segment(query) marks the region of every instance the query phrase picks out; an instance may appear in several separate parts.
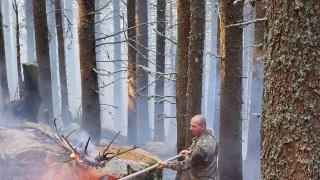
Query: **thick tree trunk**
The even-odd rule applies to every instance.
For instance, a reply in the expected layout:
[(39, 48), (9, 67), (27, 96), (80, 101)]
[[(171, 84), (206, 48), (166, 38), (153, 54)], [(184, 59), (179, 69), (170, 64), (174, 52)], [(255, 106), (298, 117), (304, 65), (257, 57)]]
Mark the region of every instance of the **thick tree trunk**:
[(189, 0), (177, 0), (178, 29), (177, 56), (177, 66), (176, 89), (176, 107), (177, 113), (176, 111), (177, 121), (177, 153), (186, 148), (187, 148), (185, 144), (186, 138), (186, 131), (187, 127), (186, 122), (186, 117), (187, 95), (187, 90), (188, 78), (187, 74), (188, 68), (188, 48), (189, 44), (190, 24), (190, 4)]
[(127, 143), (130, 144), (136, 144), (137, 142), (137, 112), (136, 91), (136, 51), (135, 46), (136, 46), (135, 42), (136, 38), (135, 19), (135, 0), (131, 0), (127, 2), (127, 11), (128, 33), (128, 37), (127, 41), (128, 47), (128, 122), (127, 129), (128, 133), (127, 137)]
[(156, 74), (155, 91), (156, 99), (155, 97), (154, 114), (154, 135), (153, 140), (156, 141), (161, 142), (165, 142), (165, 138), (164, 121), (163, 117), (164, 109), (164, 104), (162, 100), (163, 100), (164, 92), (164, 76), (162, 75), (165, 71), (165, 35), (166, 21), (165, 17), (166, 9), (166, 0), (157, 0), (157, 25), (156, 48)]
[(78, 23), (80, 54), (81, 77), (82, 91), (82, 128), (89, 133), (94, 143), (100, 143), (101, 128), (100, 111), (98, 88), (97, 73), (93, 70), (96, 69), (96, 55), (95, 51), (94, 16), (95, 5), (94, 0), (78, 0), (79, 10), (79, 25)]
[(236, 4), (230, 3), (226, 0), (221, 0), (220, 3), (221, 8), (220, 15), (221, 15), (220, 22), (220, 45), (221, 67), (221, 88), (220, 111), (220, 120), (219, 153), (219, 175), (220, 179), (242, 179), (242, 133), (241, 135), (242, 127), (242, 57), (243, 48), (242, 39), (243, 31), (242, 27), (237, 26), (228, 28), (225, 26), (243, 21), (243, 1), (237, 1)]
[(64, 123), (64, 125), (68, 125), (72, 122), (71, 115), (70, 111), (69, 110), (68, 91), (67, 80), (66, 63), (65, 52), (64, 46), (65, 46), (64, 42), (63, 27), (64, 27), (62, 18), (63, 12), (61, 6), (61, 0), (55, 0), (55, 9), (56, 27), (57, 35), (58, 49), (59, 69), (60, 80), (61, 100), (61, 118)]
[(138, 126), (137, 124), (138, 132), (138, 140), (139, 144), (147, 142), (151, 139), (151, 135), (149, 119), (148, 97), (148, 75), (147, 71), (143, 69), (144, 68), (148, 68), (148, 60), (149, 62), (148, 53), (148, 13), (148, 5), (147, 1), (136, 0), (137, 35), (137, 40), (136, 47), (137, 51), (136, 58), (138, 66), (142, 66), (143, 68), (137, 68), (137, 75), (136, 73), (137, 81), (137, 89), (138, 93), (137, 102), (137, 118)]
[(24, 78), (24, 87), (25, 89), (23, 99), (23, 108), (22, 117), (29, 120), (33, 122), (37, 122), (37, 115), (39, 111), (39, 107), (40, 105), (41, 99), (39, 91), (39, 85), (40, 87), (38, 76), (38, 67), (37, 63), (33, 62), (35, 63), (27, 63), (23, 64)]
[(40, 87), (39, 87), (41, 99), (40, 109), (37, 118), (38, 122), (43, 122), (48, 124), (52, 124), (54, 119), (53, 112), (52, 94), (51, 75), (50, 65), (49, 48), (48, 36), (49, 36), (47, 23), (46, 12), (46, 0), (36, 0), (38, 1), (33, 1), (34, 27), (36, 38), (35, 36), (36, 42), (36, 54), (38, 65), (38, 72)]
[[(202, 85), (203, 59), (203, 55), (205, 32), (205, 0), (191, 0), (190, 3), (190, 30), (189, 49), (188, 60), (189, 58), (188, 69), (188, 78), (187, 95), (186, 124), (189, 124), (190, 120), (194, 115), (201, 114), (201, 107)], [(191, 144), (191, 139), (193, 135), (189, 129), (189, 126), (186, 126), (185, 133), (186, 131), (186, 147), (189, 147)]]
[(5, 45), (3, 28), (3, 24), (2, 7), (2, 2), (0, 2), (0, 76), (1, 88), (2, 106), (5, 111), (10, 100), (8, 84), (7, 73), (6, 59), (5, 52)]
[(320, 1), (316, 0), (300, 1), (267, 1), (266, 7), (268, 23), (267, 28), (266, 57), (264, 81), (262, 125), (261, 131), (262, 159), (261, 169), (262, 173), (262, 179), (320, 179), (320, 126), (319, 122), (320, 116), (320, 69), (320, 53), (319, 49), (320, 43), (320, 30), (319, 26), (320, 12)]

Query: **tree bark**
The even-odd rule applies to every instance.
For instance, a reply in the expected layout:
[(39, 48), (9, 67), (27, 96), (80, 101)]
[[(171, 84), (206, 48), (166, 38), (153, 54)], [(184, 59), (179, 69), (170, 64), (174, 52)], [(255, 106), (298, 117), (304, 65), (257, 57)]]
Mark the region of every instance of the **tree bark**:
[(63, 12), (61, 6), (61, 0), (55, 0), (55, 11), (56, 25), (57, 37), (58, 49), (59, 69), (60, 81), (61, 101), (61, 118), (64, 123), (64, 125), (68, 125), (72, 122), (71, 115), (70, 111), (69, 111), (68, 90), (67, 79), (66, 64), (65, 51), (64, 47), (65, 45), (64, 41), (63, 28), (64, 26), (62, 18)]
[(136, 58), (138, 66), (142, 66), (142, 68), (137, 68), (137, 75), (136, 73), (137, 81), (137, 89), (138, 93), (137, 102), (137, 118), (138, 126), (137, 124), (138, 132), (138, 143), (145, 143), (151, 139), (151, 135), (149, 119), (148, 97), (148, 74), (143, 68), (144, 68), (148, 68), (148, 60), (149, 62), (148, 53), (148, 13), (148, 6), (147, 1), (136, 0), (137, 35), (137, 40), (136, 47), (137, 51)]
[(8, 104), (10, 100), (8, 83), (7, 74), (6, 58), (5, 51), (5, 45), (3, 28), (3, 24), (2, 7), (2, 2), (0, 2), (0, 75), (1, 89), (1, 93), (3, 109), (6, 110)]
[(80, 60), (81, 73), (82, 95), (82, 128), (89, 133), (94, 143), (100, 143), (101, 128), (100, 111), (98, 82), (97, 79), (97, 73), (93, 70), (96, 69), (96, 55), (95, 51), (94, 16), (95, 5), (94, 0), (78, 0), (79, 10), (79, 22), (78, 27), (79, 35), (78, 33), (79, 38)]
[(320, 87), (320, 73), (319, 69), (320, 65), (320, 53), (319, 49), (320, 43), (320, 30), (319, 26), (320, 12), (320, 1), (316, 0), (300, 1), (281, 1), (267, 1), (266, 5), (267, 13), (266, 56), (265, 71), (264, 75), (263, 108), (261, 134), (261, 141), (262, 150), (261, 163), (262, 179), (320, 179), (320, 126), (319, 122), (320, 116), (320, 95), (319, 91)]
[(130, 144), (136, 144), (137, 142), (137, 112), (136, 91), (136, 51), (135, 46), (136, 48), (136, 41), (135, 43), (136, 38), (135, 17), (135, 0), (131, 0), (127, 2), (127, 10), (128, 32), (128, 37), (127, 41), (128, 49), (128, 124), (127, 129), (128, 133), (127, 137), (127, 143)]
[[(194, 115), (201, 114), (201, 103), (202, 89), (203, 55), (204, 44), (205, 32), (205, 0), (190, 0), (190, 33), (188, 59), (189, 59), (188, 68), (188, 78), (187, 95), (186, 124), (189, 124), (190, 120)], [(191, 139), (193, 135), (189, 129), (189, 126), (186, 126), (185, 133), (186, 131), (186, 147), (189, 147), (191, 144)]]
[(177, 153), (186, 148), (187, 148), (185, 143), (186, 141), (186, 127), (187, 129), (186, 120), (187, 93), (188, 75), (187, 77), (188, 65), (188, 48), (189, 44), (190, 24), (190, 4), (189, 0), (177, 0), (177, 7), (178, 23), (177, 56), (177, 66), (176, 89), (176, 107), (177, 113), (176, 111), (177, 121)]
[(220, 117), (219, 156), (219, 179), (242, 179), (242, 100), (242, 70), (243, 44), (242, 39), (243, 31), (242, 27), (237, 26), (235, 27), (226, 28), (227, 25), (234, 24), (243, 21), (243, 1), (237, 1), (236, 4), (226, 0), (220, 0), (220, 16), (221, 14), (220, 23), (220, 45), (221, 67), (221, 82)]
[(166, 10), (166, 0), (157, 0), (157, 25), (156, 48), (156, 69), (155, 96), (156, 94), (154, 109), (154, 135), (153, 140), (156, 141), (161, 142), (165, 142), (165, 137), (164, 120), (163, 116), (164, 110), (163, 95), (164, 97), (164, 76), (161, 74), (164, 74), (165, 70), (165, 36), (166, 20), (165, 16)]
[(52, 124), (54, 119), (53, 113), (52, 92), (51, 77), (50, 64), (49, 49), (48, 34), (49, 36), (48, 30), (46, 14), (46, 0), (38, 0), (33, 2), (34, 25), (36, 44), (36, 54), (38, 65), (38, 73), (40, 85), (39, 89), (40, 91), (41, 102), (39, 112), (37, 118), (38, 122), (43, 122), (47, 124)]

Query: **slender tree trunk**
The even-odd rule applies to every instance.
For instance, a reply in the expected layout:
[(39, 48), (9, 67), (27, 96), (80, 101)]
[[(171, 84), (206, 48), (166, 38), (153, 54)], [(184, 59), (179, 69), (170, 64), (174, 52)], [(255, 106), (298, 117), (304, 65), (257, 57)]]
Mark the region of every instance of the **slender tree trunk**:
[(60, 121), (60, 109), (61, 103), (60, 98), (59, 81), (58, 57), (58, 53), (57, 34), (56, 28), (55, 11), (55, 5), (54, 0), (46, 0), (47, 4), (47, 10), (46, 8), (47, 14), (47, 18), (49, 34), (48, 38), (49, 40), (49, 51), (50, 59), (51, 75), (53, 104), (54, 116), (59, 118)]
[(221, 88), (220, 111), (220, 120), (219, 153), (219, 175), (220, 179), (233, 179), (235, 180), (242, 179), (242, 136), (241, 132), (242, 128), (242, 62), (243, 51), (242, 40), (243, 30), (240, 26), (226, 28), (228, 27), (225, 26), (243, 21), (243, 1), (238, 1), (235, 3), (230, 3), (226, 0), (220, 0), (220, 6), (221, 10), (220, 13), (221, 17), (220, 22), (220, 45), (221, 67)]
[(214, 0), (211, 2), (213, 10), (211, 12), (211, 36), (210, 34), (211, 42), (210, 44), (211, 48), (210, 50), (211, 54), (209, 63), (209, 67), (208, 88), (207, 109), (207, 125), (212, 126), (213, 126), (213, 123), (217, 121), (215, 118), (215, 111), (216, 107), (215, 103), (216, 99), (216, 81), (217, 73), (216, 69), (218, 58), (217, 43), (218, 43), (217, 39), (218, 19), (218, 12), (217, 12), (215, 7), (214, 6), (218, 0)]
[(67, 79), (66, 64), (65, 51), (64, 47), (65, 45), (64, 41), (63, 28), (64, 27), (62, 18), (63, 12), (61, 6), (61, 0), (55, 0), (55, 9), (56, 27), (57, 35), (58, 49), (59, 69), (60, 80), (61, 98), (61, 117), (64, 123), (64, 125), (68, 125), (72, 122), (70, 118), (71, 113), (69, 111), (68, 92)]
[(157, 25), (156, 48), (156, 74), (155, 91), (156, 99), (155, 97), (154, 114), (154, 136), (153, 140), (156, 141), (161, 142), (165, 142), (165, 138), (164, 121), (163, 117), (164, 111), (164, 103), (160, 100), (163, 100), (164, 92), (164, 76), (162, 75), (165, 71), (165, 36), (166, 20), (165, 16), (166, 10), (166, 0), (157, 0)]
[(114, 119), (115, 123), (115, 129), (120, 130), (122, 129), (123, 125), (123, 107), (122, 80), (122, 71), (121, 50), (121, 34), (117, 32), (120, 32), (120, 1), (118, 0), (113, 0), (113, 8), (114, 18), (113, 16), (114, 24), (114, 33), (118, 33), (118, 34), (114, 36), (114, 42), (116, 42), (114, 45), (114, 70), (115, 74), (114, 75), (114, 84), (113, 88), (114, 106), (118, 108), (115, 108)]
[(136, 144), (137, 142), (137, 112), (136, 91), (136, 48), (135, 50), (136, 45), (135, 40), (136, 40), (135, 17), (135, 0), (131, 0), (127, 2), (127, 11), (128, 33), (128, 37), (127, 41), (128, 47), (128, 120), (127, 130), (128, 132), (127, 139), (127, 143), (130, 144)]
[(13, 37), (12, 33), (13, 31), (11, 26), (10, 19), (11, 15), (9, 10), (11, 9), (9, 1), (8, 0), (6, 1), (2, 1), (3, 3), (3, 23), (5, 28), (3, 29), (4, 33), (5, 47), (6, 60), (7, 70), (7, 74), (9, 91), (9, 95), (11, 99), (14, 99), (15, 97), (16, 90), (17, 88), (15, 82), (16, 70), (16, 69), (13, 68), (13, 64), (15, 57), (13, 54), (13, 46), (12, 48), (13, 41)]
[[(176, 145), (176, 140), (178, 139), (171, 137), (177, 137), (177, 119), (175, 118), (171, 118), (173, 119), (170, 119), (168, 134), (168, 137), (167, 142), (171, 144), (169, 145)], [(176, 72), (176, 53), (175, 48), (176, 50), (176, 45), (172, 42), (170, 42), (169, 46), (170, 62), (170, 66), (171, 70), (170, 73), (175, 72)], [(169, 19), (170, 25), (168, 26), (172, 27), (174, 26), (174, 22), (173, 7), (174, 9), (173, 1), (176, 1), (174, 0), (170, 0), (169, 3)], [(175, 81), (170, 81), (170, 95), (174, 96), (176, 93), (176, 86)], [(175, 117), (176, 115), (176, 104), (172, 103), (170, 103), (170, 115), (171, 117)], [(170, 39), (174, 39), (174, 31), (172, 28), (169, 32), (169, 37)], [(171, 76), (172, 79), (176, 79), (176, 76), (174, 75)]]
[[(261, 123), (260, 118), (262, 103), (263, 79), (264, 59), (265, 61), (263, 48), (264, 46), (264, 36), (266, 29), (266, 23), (264, 22), (254, 23), (254, 49), (252, 54), (250, 70), (251, 80), (250, 106), (248, 109), (249, 114), (248, 117), (250, 122), (248, 136), (248, 140), (247, 157), (244, 162), (243, 173), (248, 174), (251, 178), (256, 179), (261, 179), (261, 173), (260, 169), (252, 171), (253, 166), (261, 167), (260, 155), (261, 149), (260, 145), (261, 141), (260, 136), (260, 129)], [(255, 15), (256, 19), (265, 18), (265, 4), (263, 0), (255, 1)]]
[(94, 28), (95, 27), (94, 20), (95, 0), (78, 0), (79, 10), (79, 22), (78, 27), (79, 35), (80, 59), (81, 73), (82, 95), (82, 128), (90, 134), (90, 136), (94, 143), (98, 144), (100, 141), (101, 130), (100, 111), (98, 88), (97, 73), (93, 70), (96, 69), (95, 39)]
[(20, 98), (23, 94), (23, 84), (22, 75), (21, 66), (21, 62), (20, 41), (20, 32), (19, 15), (18, 6), (16, 0), (13, 1), (15, 2), (12, 2), (13, 9), (15, 13), (16, 29), (15, 27), (16, 33), (16, 51), (17, 55), (16, 56), (17, 66), (18, 80), (19, 92)]
[(319, 69), (320, 65), (320, 53), (319, 49), (320, 41), (320, 1), (316, 0), (300, 1), (266, 1), (267, 20), (266, 51), (266, 57), (263, 86), (263, 108), (261, 134), (261, 144), (262, 148), (261, 157), (261, 167), (262, 179), (320, 179), (320, 126), (319, 122), (320, 116), (320, 73)]
[(10, 100), (9, 93), (8, 83), (7, 74), (6, 62), (5, 49), (5, 45), (3, 28), (3, 24), (2, 7), (2, 2), (0, 2), (0, 76), (1, 88), (2, 106), (5, 111)]
[(33, 2), (34, 25), (35, 30), (36, 38), (35, 36), (36, 42), (36, 55), (38, 64), (38, 68), (39, 72), (38, 73), (40, 85), (40, 90), (41, 102), (37, 118), (38, 122), (43, 122), (48, 124), (52, 124), (54, 119), (53, 111), (52, 94), (51, 76), (50, 63), (49, 49), (48, 34), (49, 36), (48, 30), (46, 14), (46, 0), (38, 0)]
[(186, 120), (186, 116), (187, 94), (187, 90), (188, 78), (187, 74), (188, 68), (188, 48), (189, 44), (190, 26), (190, 4), (189, 0), (177, 0), (178, 29), (177, 56), (177, 66), (176, 89), (176, 104), (177, 114), (176, 112), (177, 118), (177, 153), (186, 148), (187, 148), (185, 143), (186, 141), (186, 127), (187, 129)]
[(34, 24), (32, 1), (34, 0), (25, 0), (25, 19), (26, 23), (27, 39), (27, 61), (34, 61), (36, 60), (35, 53), (35, 40), (34, 35), (35, 37), (34, 31), (34, 27), (33, 29)]
[(137, 51), (136, 58), (138, 66), (142, 66), (137, 68), (137, 89), (138, 93), (137, 104), (138, 136), (138, 140), (139, 144), (149, 141), (151, 137), (149, 118), (148, 97), (148, 75), (147, 71), (142, 68), (148, 68), (148, 49), (147, 51), (148, 45), (148, 12), (147, 1), (136, 0), (136, 7), (137, 29), (137, 42), (136, 47)]
[[(189, 55), (188, 74), (187, 72), (188, 78), (187, 95), (186, 124), (189, 124), (190, 120), (194, 115), (201, 114), (201, 107), (202, 85), (203, 63), (203, 55), (205, 32), (205, 0), (191, 0), (190, 3), (190, 30), (189, 51)], [(186, 126), (185, 132), (187, 133), (186, 138), (186, 145), (188, 148), (191, 144), (191, 140), (192, 136), (190, 129), (189, 131), (189, 126)]]

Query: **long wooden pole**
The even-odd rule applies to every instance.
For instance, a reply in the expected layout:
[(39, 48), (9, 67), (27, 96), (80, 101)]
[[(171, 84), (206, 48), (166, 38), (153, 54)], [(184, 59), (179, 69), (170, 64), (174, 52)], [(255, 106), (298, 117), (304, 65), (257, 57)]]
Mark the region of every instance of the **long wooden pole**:
[[(136, 176), (140, 175), (149, 171), (158, 167), (158, 164), (156, 164), (147, 168), (137, 172), (129, 175), (125, 177), (118, 179), (121, 180), (127, 180)], [(164, 161), (167, 162), (174, 160), (183, 156), (184, 155), (180, 154), (178, 155), (177, 155), (166, 160)]]

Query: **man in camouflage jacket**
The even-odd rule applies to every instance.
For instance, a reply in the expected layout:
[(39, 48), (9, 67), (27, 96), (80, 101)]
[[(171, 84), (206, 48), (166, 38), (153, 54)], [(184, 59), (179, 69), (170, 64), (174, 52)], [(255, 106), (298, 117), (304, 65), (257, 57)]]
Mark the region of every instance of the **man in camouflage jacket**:
[(182, 161), (164, 162), (159, 162), (158, 168), (162, 169), (163, 168), (171, 168), (171, 169), (184, 172), (184, 177), (189, 171), (191, 175), (185, 179), (208, 180), (218, 180), (217, 161), (218, 149), (218, 145), (217, 141), (214, 136), (212, 131), (206, 128), (206, 118), (202, 115), (196, 115), (191, 119), (190, 124), (190, 130), (195, 137), (192, 139), (192, 143), (190, 147), (186, 150), (181, 151), (180, 154), (183, 154), (184, 158)]

